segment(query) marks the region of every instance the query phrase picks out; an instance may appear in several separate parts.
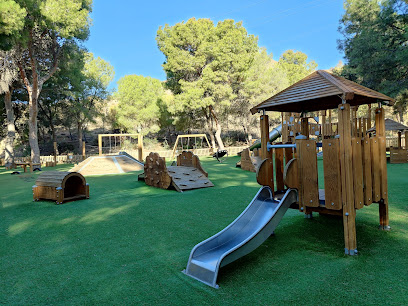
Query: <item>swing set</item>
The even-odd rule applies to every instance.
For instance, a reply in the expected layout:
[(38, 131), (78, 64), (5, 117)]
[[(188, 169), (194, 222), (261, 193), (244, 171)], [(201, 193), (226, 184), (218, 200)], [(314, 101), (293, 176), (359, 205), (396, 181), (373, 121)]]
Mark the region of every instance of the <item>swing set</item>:
[[(181, 146), (181, 150), (180, 153), (184, 151), (192, 151), (194, 152), (198, 149), (203, 149), (203, 146), (204, 138), (210, 150), (210, 153), (212, 153), (212, 148), (210, 144), (206, 135), (207, 134), (187, 134), (185, 135), (178, 135), (175, 143), (173, 148), (172, 155), (171, 159), (174, 159), (175, 155), (180, 152), (177, 149), (180, 141)], [(192, 140), (190, 145), (190, 138), (195, 140), (194, 141)]]
[[(116, 154), (120, 150), (122, 150), (127, 141), (129, 146), (133, 147), (133, 145), (137, 146), (138, 154), (138, 159), (143, 160), (143, 134), (98, 134), (98, 140), (99, 156), (103, 155), (103, 149), (109, 149), (107, 154)], [(108, 139), (109, 146), (107, 146), (106, 138)], [(117, 148), (119, 145), (119, 150)], [(137, 139), (137, 142), (134, 140)]]

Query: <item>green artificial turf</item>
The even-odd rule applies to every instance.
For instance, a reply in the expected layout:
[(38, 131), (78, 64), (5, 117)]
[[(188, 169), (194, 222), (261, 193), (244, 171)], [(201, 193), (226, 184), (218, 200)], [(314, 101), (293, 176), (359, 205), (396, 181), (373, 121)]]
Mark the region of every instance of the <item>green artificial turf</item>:
[[(353, 257), (344, 255), (343, 227), (341, 219), (316, 215), (311, 219), (306, 219), (297, 211), (289, 209), (273, 235), (255, 251), (221, 269), (218, 280), (221, 289), (216, 290), (182, 274), (193, 246), (224, 228), (242, 212), (259, 189), (254, 174), (234, 167), (239, 157), (231, 157), (222, 165), (209, 158), (202, 158), (202, 163), (215, 187), (184, 192), (156, 189), (137, 181), (137, 173), (86, 177), (90, 187), (90, 199), (56, 205), (50, 201), (33, 202), (31, 188), (39, 173), (13, 175), (1, 168), (0, 177), (0, 304), (176, 304), (297, 304), (408, 304), (408, 164), (388, 165), (391, 232), (378, 231), (378, 204), (373, 204), (357, 212), (357, 240), (359, 255)], [(69, 170), (69, 165), (43, 170)], [(322, 163), (319, 159), (320, 176)]]

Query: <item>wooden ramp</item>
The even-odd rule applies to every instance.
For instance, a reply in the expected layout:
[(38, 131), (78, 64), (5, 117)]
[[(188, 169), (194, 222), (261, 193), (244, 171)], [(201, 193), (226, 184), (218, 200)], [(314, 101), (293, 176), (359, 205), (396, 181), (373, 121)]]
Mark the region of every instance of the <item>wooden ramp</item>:
[(177, 157), (177, 166), (172, 166), (166, 167), (165, 159), (160, 157), (157, 153), (151, 153), (147, 156), (144, 168), (145, 172), (141, 175), (139, 175), (139, 179), (144, 180), (147, 185), (165, 189), (172, 187), (180, 192), (187, 190), (210, 187), (214, 186), (212, 182), (208, 179), (208, 173), (204, 171), (197, 156), (188, 151), (185, 151)]
[(126, 155), (115, 155), (109, 156), (96, 156), (88, 158), (71, 169), (69, 170), (72, 172), (77, 172), (83, 175), (96, 175), (117, 174), (129, 172), (134, 171), (139, 171), (143, 170), (143, 163), (138, 161), (137, 160)]

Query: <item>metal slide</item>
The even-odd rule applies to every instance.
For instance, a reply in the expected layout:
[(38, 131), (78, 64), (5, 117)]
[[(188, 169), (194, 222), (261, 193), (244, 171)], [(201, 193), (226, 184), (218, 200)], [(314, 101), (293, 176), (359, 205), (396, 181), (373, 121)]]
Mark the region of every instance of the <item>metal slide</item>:
[[(281, 136), (282, 130), (282, 125), (280, 125), (277, 127), (272, 129), (269, 134), (269, 142), (271, 143)], [(249, 148), (251, 151), (256, 148), (260, 148), (261, 146), (261, 139), (259, 139), (255, 141)]]
[(242, 212), (240, 216), (224, 229), (215, 235), (196, 245), (191, 252), (187, 266), (183, 273), (217, 289), (219, 287), (216, 283), (218, 274), (220, 268), (251, 252), (259, 246), (272, 234), (290, 205), (297, 201), (297, 191), (289, 188), (280, 200), (275, 200), (272, 195), (271, 189), (267, 186), (262, 186), (258, 192), (246, 209)]

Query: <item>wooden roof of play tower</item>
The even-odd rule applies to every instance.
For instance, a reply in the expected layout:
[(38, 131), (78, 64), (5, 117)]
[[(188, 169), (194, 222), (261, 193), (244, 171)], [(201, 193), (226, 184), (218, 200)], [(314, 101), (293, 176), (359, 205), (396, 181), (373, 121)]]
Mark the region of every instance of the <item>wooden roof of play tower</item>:
[(394, 100), (383, 94), (323, 70), (318, 70), (282, 91), (256, 106), (251, 109), (252, 115), (261, 110), (269, 111), (292, 112), (309, 112), (336, 108), (342, 101), (342, 96), (352, 106), (375, 103), (377, 100), (388, 102), (389, 105), (393, 105)]

